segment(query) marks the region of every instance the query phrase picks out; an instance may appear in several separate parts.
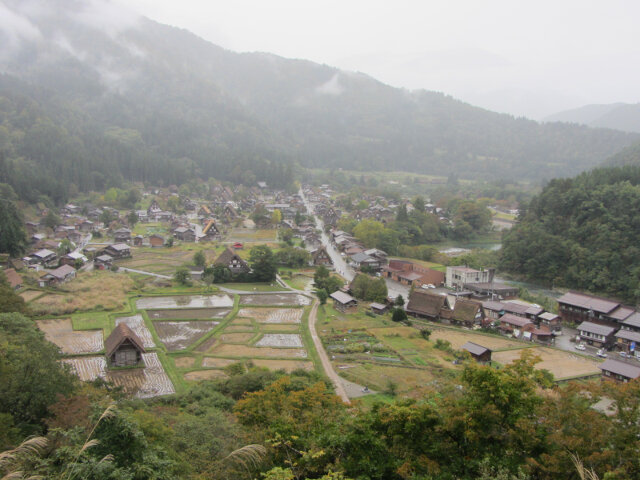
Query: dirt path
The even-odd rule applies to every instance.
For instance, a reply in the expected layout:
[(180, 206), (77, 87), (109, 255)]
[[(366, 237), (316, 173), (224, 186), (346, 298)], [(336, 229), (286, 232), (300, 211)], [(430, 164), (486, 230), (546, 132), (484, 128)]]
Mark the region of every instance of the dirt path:
[(347, 404), (351, 403), (343, 384), (340, 378), (333, 368), (333, 367), (323, 346), (322, 343), (317, 334), (315, 325), (317, 318), (317, 311), (319, 303), (316, 299), (313, 305), (310, 314), (308, 323), (310, 332), (314, 345), (319, 356), (324, 370), (327, 375), (334, 384), (336, 394)]

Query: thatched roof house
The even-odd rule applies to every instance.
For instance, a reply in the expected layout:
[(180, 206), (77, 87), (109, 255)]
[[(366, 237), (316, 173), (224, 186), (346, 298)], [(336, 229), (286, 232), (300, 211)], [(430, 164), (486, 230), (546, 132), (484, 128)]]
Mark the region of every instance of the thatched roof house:
[(124, 323), (120, 323), (112, 332), (106, 340), (105, 345), (106, 355), (111, 365), (117, 367), (138, 365), (142, 360), (142, 355), (145, 351), (143, 343), (137, 335)]

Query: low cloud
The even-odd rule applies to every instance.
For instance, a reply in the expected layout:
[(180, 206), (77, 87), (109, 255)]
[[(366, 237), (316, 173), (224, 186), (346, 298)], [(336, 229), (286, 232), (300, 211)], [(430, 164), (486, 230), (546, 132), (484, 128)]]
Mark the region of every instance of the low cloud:
[(25, 40), (33, 41), (41, 39), (42, 35), (37, 26), (33, 24), (30, 20), (18, 12), (11, 9), (3, 3), (0, 3), (0, 38), (4, 40), (3, 45), (1, 50), (5, 50), (5, 53), (18, 47)]
[(137, 27), (142, 17), (133, 11), (119, 4), (106, 0), (87, 0), (83, 5), (82, 9), (74, 15), (74, 19), (79, 23), (103, 32), (112, 38), (116, 38), (122, 32)]
[(339, 79), (339, 73), (335, 73), (330, 80), (319, 86), (315, 90), (316, 93), (324, 95), (328, 95), (339, 96), (344, 92), (345, 88), (340, 84)]

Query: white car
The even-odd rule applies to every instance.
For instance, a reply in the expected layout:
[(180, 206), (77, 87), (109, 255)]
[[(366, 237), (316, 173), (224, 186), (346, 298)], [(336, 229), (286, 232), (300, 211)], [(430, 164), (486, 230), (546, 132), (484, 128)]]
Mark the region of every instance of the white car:
[(585, 351), (586, 349), (585, 345), (583, 344), (577, 344), (575, 347), (575, 349), (582, 351)]
[(598, 355), (596, 356), (603, 358), (607, 358), (608, 355), (604, 349), (599, 349), (596, 354)]

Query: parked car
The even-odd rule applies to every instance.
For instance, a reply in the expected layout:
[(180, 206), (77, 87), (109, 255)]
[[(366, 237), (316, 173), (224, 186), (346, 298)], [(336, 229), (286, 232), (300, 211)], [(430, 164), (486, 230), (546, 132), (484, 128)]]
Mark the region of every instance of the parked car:
[(625, 351), (620, 351), (619, 354), (621, 357), (626, 358), (629, 356)]
[(604, 349), (599, 349), (597, 352), (597, 356), (603, 358), (607, 358), (608, 355)]
[(585, 351), (586, 349), (585, 345), (581, 343), (575, 346), (575, 349), (582, 351)]

